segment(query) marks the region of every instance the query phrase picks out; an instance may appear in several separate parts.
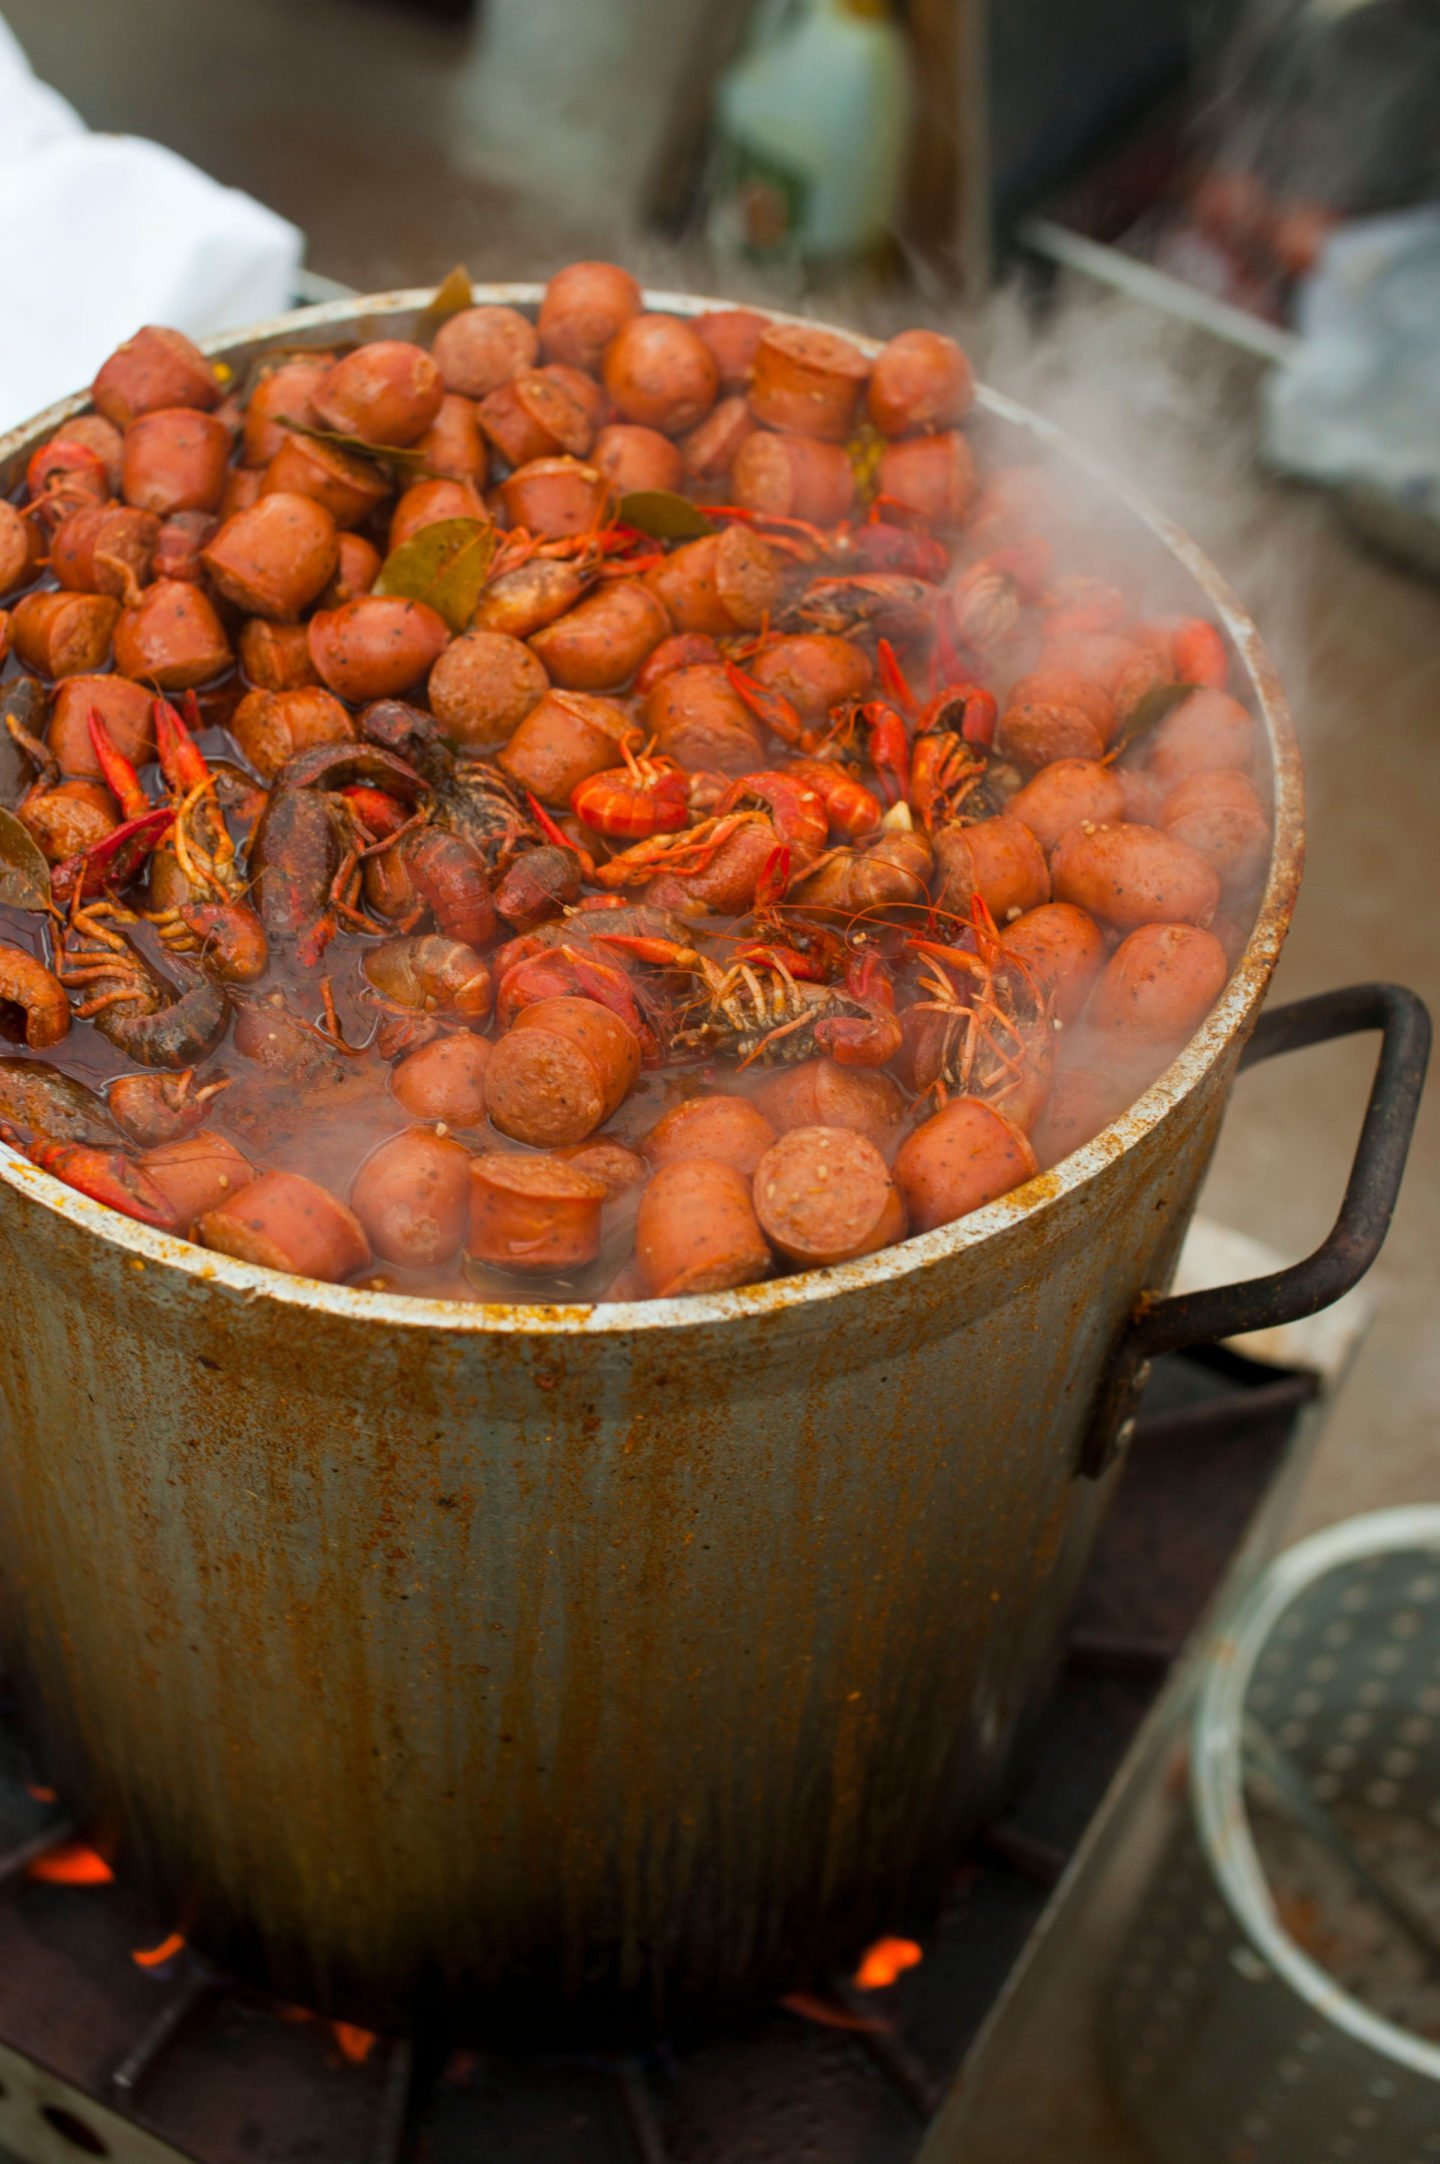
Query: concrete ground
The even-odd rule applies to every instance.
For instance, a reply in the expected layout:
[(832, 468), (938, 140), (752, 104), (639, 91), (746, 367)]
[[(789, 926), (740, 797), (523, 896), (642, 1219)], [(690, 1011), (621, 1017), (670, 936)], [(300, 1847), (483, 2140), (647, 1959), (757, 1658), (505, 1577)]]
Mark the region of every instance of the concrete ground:
[[(311, 266), (363, 289), (427, 281), (462, 259), (476, 277), (540, 275), (573, 253), (620, 253), (644, 272), (683, 278), (687, 265), (639, 231), (638, 203), (703, 0), (490, 0), (475, 32), (424, 23), (367, 0), (147, 0), (144, 9), (104, 0), (5, 0), (4, 11), (37, 66), (97, 127), (153, 134), (288, 214), (309, 233)], [(1262, 625), (1284, 667), (1307, 760), (1310, 868), (1274, 995), (1287, 999), (1376, 976), (1411, 984), (1440, 1006), (1435, 862), (1440, 851), (1440, 590), (1366, 552), (1350, 538), (1327, 501), (1263, 476), (1254, 461), (1258, 387), (1251, 365), (1125, 308), (1075, 293), (1041, 336), (1009, 302), (967, 330), (991, 380), (1025, 394), (1113, 454), (1213, 553)], [(1418, 1131), (1404, 1195), (1378, 1272), (1376, 1315), (1299, 1498), (1296, 1530), (1382, 1504), (1440, 1496), (1440, 1115), (1433, 1090)], [(1209, 1214), (1297, 1257), (1324, 1236), (1342, 1189), (1374, 1054), (1363, 1041), (1280, 1060), (1241, 1080), (1203, 1205)], [(1078, 2110), (1050, 2155), (1117, 2157), (1121, 2137)], [(1041, 2150), (981, 2142), (966, 2156), (1016, 2164)]]

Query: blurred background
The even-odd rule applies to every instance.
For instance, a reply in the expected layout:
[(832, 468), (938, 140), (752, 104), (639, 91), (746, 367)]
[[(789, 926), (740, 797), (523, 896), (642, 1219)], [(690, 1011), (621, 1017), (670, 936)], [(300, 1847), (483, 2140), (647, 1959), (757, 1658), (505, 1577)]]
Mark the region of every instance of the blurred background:
[[(652, 284), (775, 302), (872, 331), (923, 321), (956, 331), (988, 379), (1041, 407), (1140, 482), (1216, 558), (1276, 653), (1297, 715), (1310, 792), (1309, 871), (1276, 993), (1289, 998), (1363, 978), (1396, 978), (1440, 1003), (1434, 867), (1440, 807), (1440, 0), (683, 0), (11, 0), (2, 13), (36, 76), (72, 109), (47, 104), (20, 64), (0, 73), (0, 255), (11, 275), (12, 421), (82, 380), (115, 338), (98, 319), (147, 279), (170, 274), (171, 320), (198, 335), (340, 287), (425, 286), (461, 263), (476, 280), (540, 279), (576, 255), (618, 258)], [(1383, 1264), (1365, 1290), (1358, 1351), (1297, 1507), (1296, 1527), (1440, 1493), (1440, 1127), (1431, 1098)], [(1294, 1257), (1330, 1226), (1372, 1070), (1370, 1046), (1350, 1043), (1263, 1068), (1241, 1082), (1204, 1200), (1207, 1215)], [(157, 143), (289, 221), (253, 223), (232, 197), (189, 200), (171, 166), (122, 218), (77, 163), (68, 224), (53, 229), (33, 202), (44, 145), (85, 130)], [(1122, 2153), (1117, 2132), (1074, 2090), (1062, 2125), (1067, 2160)], [(1008, 2091), (1010, 2140), (976, 2138), (975, 2162), (1047, 2153), (1013, 2132), (1048, 2084), (1026, 2072)], [(243, 279), (215, 275), (228, 248), (250, 248)]]

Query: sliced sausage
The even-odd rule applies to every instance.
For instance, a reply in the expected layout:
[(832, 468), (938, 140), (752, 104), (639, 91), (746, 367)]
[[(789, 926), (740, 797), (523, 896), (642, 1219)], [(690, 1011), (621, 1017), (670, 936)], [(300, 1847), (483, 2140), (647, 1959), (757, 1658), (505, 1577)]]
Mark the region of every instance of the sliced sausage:
[(322, 680), (339, 698), (358, 703), (399, 695), (419, 682), (429, 672), (449, 641), (450, 631), (443, 617), (425, 603), (392, 596), (365, 595), (311, 617), (309, 627), (310, 655)]
[(211, 365), (190, 339), (177, 330), (147, 325), (122, 344), (103, 363), (91, 387), (91, 399), (99, 414), (122, 430), (140, 415), (165, 407), (213, 408), (220, 403), (221, 389)]
[(449, 1127), (476, 1128), (484, 1121), (486, 1106), (484, 1079), (492, 1049), (490, 1042), (467, 1031), (433, 1038), (398, 1061), (390, 1073), (390, 1089), (398, 1101), (415, 1118), (442, 1122)]
[(463, 309), (445, 320), (436, 333), (431, 349), (448, 391), (476, 400), (535, 365), (539, 350), (539, 336), (536, 327), (516, 309), (504, 305), (486, 304)]
[(1124, 788), (1115, 770), (1096, 761), (1081, 759), (1060, 759), (1040, 769), (1007, 803), (1007, 814), (1024, 822), (1048, 855), (1070, 828), (1086, 820), (1099, 824), (1122, 821), (1127, 817)]
[(254, 1169), (238, 1148), (225, 1136), (203, 1129), (156, 1145), (141, 1153), (140, 1164), (174, 1209), (182, 1231), (187, 1231), (203, 1213), (220, 1206), (255, 1180)]
[(336, 360), (314, 386), (310, 398), (324, 426), (380, 446), (406, 446), (422, 436), (437, 416), (444, 390), (442, 375), (432, 356), (413, 342), (398, 340), (371, 341)]
[(339, 553), (336, 523), (324, 506), (311, 497), (279, 491), (261, 497), (252, 507), (225, 521), (202, 552), (204, 567), (220, 593), (250, 614), (284, 621), (296, 619), (328, 584), (337, 568)]
[(933, 836), (935, 859), (942, 878), (935, 897), (940, 908), (967, 915), (977, 894), (1000, 927), (1050, 899), (1051, 878), (1043, 850), (1029, 827), (1021, 820), (1006, 813), (966, 826), (947, 824)]
[(1039, 905), (1014, 920), (1001, 932), (1001, 946), (1022, 968), (1038, 995), (1052, 1001), (1054, 1014), (1066, 1025), (1073, 1024), (1081, 1015), (1107, 961), (1107, 944), (1097, 924), (1084, 910), (1064, 901)]
[(868, 1254), (905, 1236), (904, 1205), (880, 1151), (863, 1136), (845, 1128), (819, 1125), (794, 1128), (764, 1154), (754, 1174), (754, 1204), (761, 1228), (772, 1245), (801, 1268), (818, 1268)]
[(865, 1137), (882, 1151), (890, 1145), (904, 1112), (904, 1099), (897, 1083), (883, 1071), (844, 1066), (825, 1056), (807, 1060), (768, 1077), (756, 1091), (755, 1103), (782, 1134), (806, 1125), (843, 1128)]
[(659, 1168), (641, 1199), (636, 1228), (636, 1258), (647, 1289), (653, 1298), (726, 1290), (758, 1281), (771, 1274), (774, 1263), (752, 1203), (750, 1182), (731, 1165), (720, 1160), (688, 1158)]
[(123, 621), (119, 602), (111, 596), (62, 590), (25, 594), (10, 611), (10, 636), (16, 654), (25, 667), (53, 679), (89, 674), (102, 668), (109, 659), (118, 625)]
[(754, 351), (748, 396), (755, 416), (764, 426), (839, 443), (850, 433), (870, 365), (859, 349), (837, 334), (809, 325), (771, 323), (761, 335)]
[(649, 693), (645, 705), (646, 728), (656, 738), (659, 749), (687, 770), (705, 769), (736, 775), (763, 767), (765, 754), (762, 733), (720, 665), (701, 664), (676, 670), (662, 678)]
[(452, 640), (432, 668), (427, 689), (430, 706), (447, 737), (464, 748), (490, 747), (506, 740), (545, 695), (550, 685), (546, 671), (536, 656), (522, 641), (497, 632), (471, 630)]
[(473, 1260), (496, 1268), (528, 1274), (561, 1274), (583, 1268), (597, 1257), (600, 1247), (603, 1205), (608, 1196), (605, 1182), (577, 1165), (555, 1157), (492, 1152), (473, 1159), (470, 1169), (470, 1205), (466, 1254)]
[(670, 620), (661, 602), (639, 579), (609, 580), (561, 618), (530, 636), (530, 652), (539, 658), (550, 681), (568, 689), (592, 691), (614, 690), (627, 683), (649, 654), (670, 631)]
[(854, 471), (842, 445), (813, 438), (758, 430), (740, 443), (731, 468), (731, 489), (737, 504), (772, 517), (798, 519), (823, 528), (836, 525), (846, 516), (854, 500)]
[(651, 427), (622, 421), (601, 428), (590, 451), (591, 462), (603, 472), (617, 496), (640, 491), (679, 491), (685, 483), (686, 463), (679, 449), (668, 437)]
[(320, 1185), (296, 1173), (270, 1171), (201, 1217), (194, 1231), (201, 1244), (244, 1262), (333, 1283), (363, 1267), (370, 1257), (365, 1231), (350, 1210)]
[(420, 1126), (384, 1141), (366, 1160), (355, 1177), (350, 1203), (376, 1254), (386, 1261), (412, 1267), (434, 1267), (454, 1257), (464, 1239), (469, 1215), (471, 1154), (460, 1143)]
[(873, 425), (888, 438), (951, 428), (969, 409), (974, 399), (974, 378), (967, 356), (954, 340), (927, 328), (912, 328), (890, 339), (872, 365), (867, 392), (867, 409)]
[(1186, 923), (1146, 923), (1128, 935), (1111, 956), (1091, 1003), (1088, 1020), (1096, 1029), (1158, 1045), (1179, 1044), (1188, 1039), (1215, 1003), (1228, 977), (1229, 967), (1222, 943), (1209, 932)]
[(1151, 922), (1208, 925), (1220, 901), (1220, 879), (1213, 866), (1190, 845), (1152, 827), (1122, 823), (1094, 826), (1087, 823), (1068, 831), (1056, 849), (1051, 867), (1055, 899), (1075, 903), (1105, 924), (1123, 932)]
[(568, 807), (573, 790), (591, 775), (617, 765), (621, 744), (637, 741), (641, 733), (619, 702), (585, 692), (548, 690), (516, 728), (498, 761), (505, 771), (548, 806)]
[(640, 1145), (651, 1168), (696, 1157), (717, 1159), (730, 1164), (749, 1178), (778, 1137), (776, 1129), (752, 1100), (736, 1095), (717, 1093), (684, 1100), (666, 1112)]
[(615, 264), (597, 261), (571, 263), (549, 280), (539, 308), (536, 327), (546, 360), (564, 363), (581, 370), (597, 372), (606, 348), (626, 321), (638, 314), (643, 304), (640, 286), (630, 273)]
[(896, 1158), (893, 1174), (907, 1209), (911, 1230), (921, 1232), (945, 1225), (994, 1200), (1035, 1175), (1038, 1168), (1035, 1155), (1023, 1132), (1005, 1115), (979, 1099), (958, 1096), (925, 1121), (907, 1138)]

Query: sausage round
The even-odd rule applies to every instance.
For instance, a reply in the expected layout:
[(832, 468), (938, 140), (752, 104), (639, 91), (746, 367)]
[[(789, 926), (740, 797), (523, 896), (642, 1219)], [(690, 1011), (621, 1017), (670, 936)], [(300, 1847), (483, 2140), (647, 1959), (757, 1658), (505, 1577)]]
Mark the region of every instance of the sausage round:
[(696, 425), (714, 404), (718, 389), (718, 371), (711, 350), (687, 323), (665, 314), (631, 315), (617, 331), (603, 358), (603, 382), (615, 406), (626, 419), (656, 429), (668, 436), (680, 435)]
[(571, 263), (548, 282), (538, 310), (537, 327), (541, 347), (547, 359), (584, 370), (596, 373), (606, 348), (625, 322), (640, 312), (643, 302), (639, 283), (623, 268), (600, 260)]
[(336, 1282), (364, 1266), (370, 1255), (364, 1230), (351, 1211), (324, 1188), (300, 1174), (270, 1171), (201, 1217), (194, 1231), (201, 1244), (241, 1261), (327, 1282)]
[(669, 617), (660, 601), (639, 579), (608, 581), (561, 618), (530, 636), (531, 654), (538, 656), (550, 681), (570, 690), (611, 691), (626, 683), (670, 629)]
[(127, 504), (165, 516), (184, 510), (214, 510), (219, 503), (225, 482), (230, 449), (229, 433), (217, 416), (190, 408), (163, 408), (142, 415), (125, 430), (122, 455), (122, 495)]
[(446, 319), (436, 333), (431, 351), (448, 391), (476, 400), (535, 365), (540, 348), (537, 328), (515, 308), (487, 303), (464, 309)]
[(1223, 946), (1211, 933), (1186, 923), (1147, 923), (1129, 934), (1112, 954), (1092, 1000), (1088, 1020), (1097, 1029), (1154, 1044), (1179, 1044), (1190, 1037), (1218, 998), (1230, 971)]
[(640, 1145), (645, 1159), (652, 1168), (697, 1157), (724, 1161), (749, 1178), (778, 1137), (776, 1129), (752, 1100), (736, 1095), (719, 1093), (683, 1100), (666, 1112)]
[(261, 687), (251, 691), (239, 702), (228, 724), (232, 736), (259, 775), (266, 781), (272, 780), (286, 762), (297, 753), (322, 744), (354, 741), (357, 731), (344, 705), (331, 693), (317, 685), (272, 691)]
[(484, 1079), (491, 1122), (502, 1132), (539, 1148), (584, 1140), (619, 1108), (639, 1073), (639, 1044), (626, 1024), (599, 1003), (564, 996), (540, 1001), (522, 1010), (511, 1029), (494, 1046)]
[(415, 1267), (432, 1267), (447, 1261), (458, 1252), (468, 1226), (471, 1155), (460, 1143), (420, 1126), (384, 1141), (361, 1166), (351, 1190), (351, 1207), (376, 1254), (388, 1262)]
[(142, 414), (164, 407), (213, 408), (220, 403), (221, 389), (211, 365), (190, 339), (175, 329), (147, 325), (122, 344), (105, 360), (91, 386), (91, 399), (99, 414), (122, 430)]
[(359, 525), (386, 500), (390, 492), (388, 482), (374, 465), (332, 444), (292, 435), (266, 466), (261, 484), (261, 495), (282, 491), (307, 495), (324, 505), (340, 528)]
[(307, 496), (277, 490), (226, 521), (202, 551), (202, 561), (215, 586), (228, 599), (252, 615), (293, 621), (319, 595), (334, 575), (340, 557), (335, 522), (323, 505)]
[(175, 1210), (181, 1232), (187, 1232), (199, 1216), (237, 1195), (255, 1179), (254, 1169), (237, 1147), (225, 1136), (203, 1129), (157, 1144), (141, 1153), (141, 1165)]
[(877, 479), (878, 499), (894, 505), (934, 526), (954, 527), (963, 521), (974, 497), (977, 481), (975, 462), (968, 441), (958, 430), (934, 435), (908, 437), (887, 443), (880, 457)]
[(1114, 769), (1087, 759), (1060, 759), (1041, 768), (1007, 803), (1007, 814), (1024, 822), (1048, 854), (1067, 831), (1084, 821), (1100, 824), (1125, 821), (1125, 790)]
[(111, 596), (61, 590), (25, 594), (14, 606), (10, 615), (10, 634), (15, 653), (27, 668), (53, 679), (96, 672), (109, 660), (118, 624), (123, 621), (119, 602)]
[(820, 1125), (793, 1128), (764, 1154), (754, 1174), (754, 1204), (761, 1229), (773, 1247), (801, 1268), (816, 1268), (865, 1255), (904, 1237), (905, 1208), (884, 1160), (872, 1142), (846, 1128)]
[(1195, 848), (1212, 863), (1226, 889), (1242, 888), (1258, 876), (1267, 860), (1271, 839), (1270, 824), (1257, 792), (1245, 775), (1232, 769), (1219, 769), (1187, 775), (1165, 798), (1158, 815), (1159, 827)]
[(1073, 1024), (1083, 1011), (1106, 963), (1107, 945), (1097, 923), (1084, 911), (1067, 902), (1037, 905), (1005, 927), (1000, 942), (1006, 954), (1022, 965), (1027, 978), (1041, 997), (1052, 999), (1054, 1014), (1066, 1025)]
[(641, 1199), (636, 1228), (636, 1260), (650, 1296), (659, 1298), (731, 1289), (769, 1276), (774, 1263), (752, 1203), (750, 1182), (729, 1163), (713, 1159), (688, 1158), (659, 1168)]
[(607, 514), (611, 500), (609, 483), (599, 469), (570, 457), (542, 457), (524, 464), (500, 484), (499, 494), (509, 524), (546, 539), (564, 538), (597, 530)]
[(843, 636), (827, 633), (801, 633), (783, 637), (758, 653), (750, 664), (750, 673), (758, 683), (787, 697), (805, 722), (823, 722), (832, 706), (863, 696), (870, 690), (873, 673), (869, 658), (861, 646)]
[(390, 1091), (413, 1118), (437, 1121), (462, 1129), (477, 1127), (484, 1121), (486, 1106), (484, 1079), (492, 1048), (490, 1042), (466, 1030), (427, 1041), (398, 1061), (390, 1072)]
[(1002, 814), (968, 826), (946, 825), (933, 836), (936, 862), (942, 877), (935, 897), (940, 908), (967, 914), (977, 894), (999, 926), (1050, 900), (1051, 879), (1044, 853), (1030, 828), (1020, 819)]
[(656, 738), (660, 750), (688, 770), (707, 769), (735, 775), (763, 767), (765, 753), (761, 732), (720, 665), (701, 664), (672, 671), (653, 687), (645, 702), (646, 729)]
[(677, 491), (683, 486), (687, 464), (676, 444), (653, 427), (623, 422), (602, 427), (590, 451), (591, 460), (607, 478), (617, 496), (640, 491)]
[(432, 668), (427, 689), (430, 706), (446, 735), (462, 747), (489, 747), (506, 740), (545, 695), (550, 685), (545, 668), (523, 641), (498, 632), (470, 630), (451, 640)]
[(951, 339), (930, 329), (916, 328), (901, 332), (889, 340), (872, 365), (867, 392), (868, 417), (883, 436), (894, 437), (949, 428), (969, 410), (974, 398), (974, 376), (963, 350)]
[(808, 325), (770, 323), (759, 338), (754, 352), (748, 396), (755, 416), (764, 426), (839, 443), (850, 433), (870, 365), (857, 347), (836, 334)]
[(740, 443), (731, 468), (731, 488), (738, 505), (778, 518), (796, 518), (824, 528), (840, 523), (852, 506), (854, 495), (854, 473), (844, 449), (839, 443), (758, 430)]
[(1022, 1131), (1002, 1113), (980, 1099), (957, 1096), (913, 1131), (897, 1155), (893, 1172), (914, 1232), (924, 1232), (947, 1224), (992, 1201), (1034, 1176), (1038, 1168), (1035, 1154)]
[(516, 728), (498, 761), (505, 771), (547, 805), (568, 808), (572, 792), (584, 780), (617, 764), (621, 744), (638, 740), (640, 732), (618, 701), (586, 693), (548, 690)]
[(312, 406), (326, 427), (380, 446), (407, 446), (423, 435), (437, 416), (444, 391), (442, 373), (429, 353), (412, 342), (400, 340), (372, 341), (335, 360), (311, 391)]
[(607, 1197), (606, 1182), (578, 1166), (555, 1157), (493, 1152), (476, 1157), (470, 1165), (470, 1207), (466, 1253), (472, 1260), (506, 1270), (529, 1274), (557, 1274), (582, 1268), (599, 1254), (603, 1205)]
[(1095, 826), (1088, 823), (1071, 829), (1058, 844), (1051, 866), (1055, 899), (1074, 903), (1102, 922), (1124, 932), (1152, 922), (1208, 925), (1218, 906), (1221, 880), (1211, 864), (1189, 845), (1152, 827), (1122, 823)]
[(338, 697), (357, 703), (394, 696), (412, 687), (425, 676), (451, 639), (446, 621), (427, 604), (392, 596), (365, 595), (310, 618), (309, 649), (320, 678)]
[(135, 767), (143, 766), (155, 757), (152, 691), (122, 675), (73, 674), (56, 687), (46, 742), (62, 773), (72, 776), (100, 776), (101, 770), (89, 733), (88, 720), (92, 709), (98, 711), (118, 749)]
[(816, 1057), (768, 1077), (756, 1091), (754, 1102), (781, 1133), (805, 1126), (843, 1128), (864, 1136), (882, 1151), (890, 1145), (904, 1112), (904, 1098), (894, 1079), (883, 1071), (844, 1066), (827, 1057)]

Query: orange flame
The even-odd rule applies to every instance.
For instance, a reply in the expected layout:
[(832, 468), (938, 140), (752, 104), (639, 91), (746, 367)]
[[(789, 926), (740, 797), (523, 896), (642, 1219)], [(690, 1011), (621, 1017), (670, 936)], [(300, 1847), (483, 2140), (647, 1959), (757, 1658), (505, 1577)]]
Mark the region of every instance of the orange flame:
[(112, 1883), (114, 1876), (111, 1866), (96, 1851), (77, 1842), (65, 1842), (34, 1860), (27, 1866), (27, 1879), (44, 1883), (73, 1886), (92, 1886)]
[(783, 1996), (778, 2003), (792, 2014), (823, 2026), (847, 2032), (881, 2034), (887, 2033), (892, 2026), (886, 2018), (852, 2012), (835, 2001), (810, 1992), (798, 1991)]
[(335, 2021), (331, 2025), (334, 2038), (343, 2056), (349, 2063), (357, 2065), (365, 2063), (373, 2049), (377, 2040), (375, 2033), (351, 2024)]
[(921, 1947), (915, 1942), (904, 1938), (882, 1937), (871, 1945), (863, 1957), (853, 1979), (858, 1989), (877, 1990), (893, 1986), (902, 1974), (919, 1964), (923, 1957)]
[(156, 1945), (149, 1948), (131, 1949), (131, 1957), (135, 1964), (146, 1969), (158, 1967), (169, 1961), (184, 1949), (187, 1940), (180, 1933), (172, 1932)]
[(26, 1782), (25, 1787), (26, 1794), (37, 1802), (48, 1804), (58, 1801), (57, 1792), (51, 1787), (41, 1784)]

